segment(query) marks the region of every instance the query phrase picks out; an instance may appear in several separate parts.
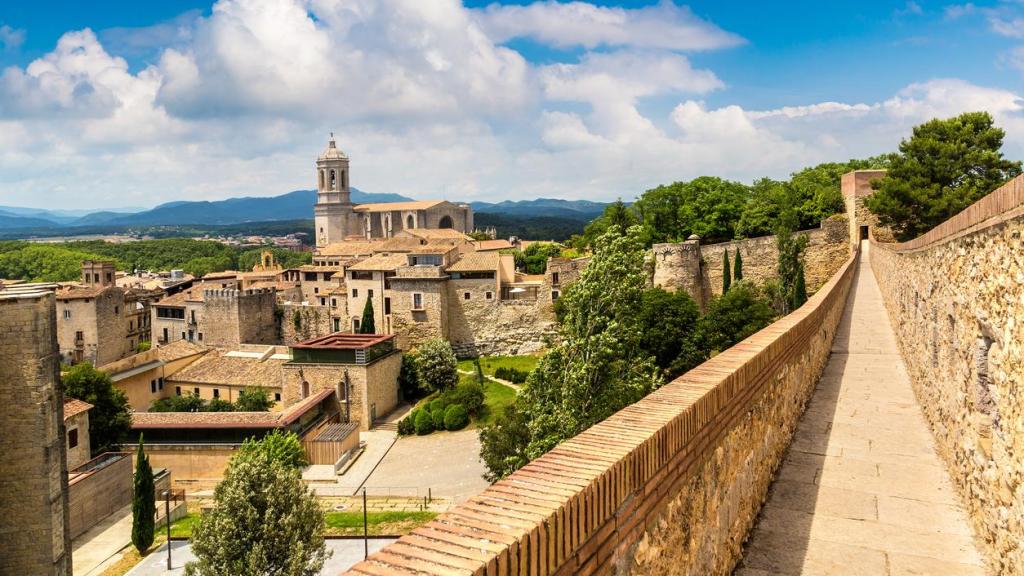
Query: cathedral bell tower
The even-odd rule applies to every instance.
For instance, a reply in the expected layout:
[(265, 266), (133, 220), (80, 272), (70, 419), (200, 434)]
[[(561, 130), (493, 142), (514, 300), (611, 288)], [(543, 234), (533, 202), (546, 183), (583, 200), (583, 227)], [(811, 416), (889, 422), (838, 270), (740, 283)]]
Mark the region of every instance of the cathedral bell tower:
[(353, 205), (350, 200), (349, 181), (349, 157), (337, 147), (332, 133), (327, 149), (318, 158), (316, 162), (318, 190), (317, 202), (314, 211), (316, 246), (320, 248), (332, 243), (341, 241), (350, 234), (353, 211)]

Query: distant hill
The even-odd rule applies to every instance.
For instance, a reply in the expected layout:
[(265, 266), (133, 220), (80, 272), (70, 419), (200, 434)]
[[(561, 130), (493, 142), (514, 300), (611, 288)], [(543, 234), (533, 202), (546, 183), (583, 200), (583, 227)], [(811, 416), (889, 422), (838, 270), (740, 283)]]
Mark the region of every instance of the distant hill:
[(33, 228), (38, 227), (51, 227), (60, 226), (56, 222), (42, 218), (30, 216), (14, 214), (5, 210), (0, 210), (0, 228), (7, 229)]
[(588, 221), (602, 214), (607, 204), (585, 200), (572, 200), (539, 198), (532, 200), (508, 201), (497, 203), (475, 202), (470, 204), (476, 213), (503, 214), (513, 216), (537, 216), (556, 217)]

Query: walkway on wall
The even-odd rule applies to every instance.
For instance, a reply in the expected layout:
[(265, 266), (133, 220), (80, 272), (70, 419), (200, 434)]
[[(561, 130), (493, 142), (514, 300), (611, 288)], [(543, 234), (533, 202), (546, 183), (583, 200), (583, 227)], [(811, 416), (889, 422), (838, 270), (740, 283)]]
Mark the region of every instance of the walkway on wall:
[(932, 436), (914, 395), (868, 259), (868, 247), (865, 242), (856, 277), (832, 350), (832, 354), (773, 485), (760, 518), (746, 546), (736, 576), (797, 575), (969, 575), (984, 575), (983, 562), (973, 543), (970, 528), (944, 466), (935, 451)]

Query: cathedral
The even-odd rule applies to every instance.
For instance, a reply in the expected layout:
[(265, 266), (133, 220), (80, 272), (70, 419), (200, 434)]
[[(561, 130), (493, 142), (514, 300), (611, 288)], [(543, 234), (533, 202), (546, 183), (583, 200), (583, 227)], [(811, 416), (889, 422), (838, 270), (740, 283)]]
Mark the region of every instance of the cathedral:
[(314, 211), (316, 235), (316, 246), (320, 248), (346, 240), (388, 238), (403, 230), (418, 229), (452, 229), (467, 233), (473, 231), (473, 219), (472, 208), (466, 204), (457, 204), (442, 200), (427, 200), (386, 203), (352, 204), (350, 197), (350, 172), (348, 156), (338, 148), (332, 135), (327, 148), (318, 158), (316, 163), (318, 196)]

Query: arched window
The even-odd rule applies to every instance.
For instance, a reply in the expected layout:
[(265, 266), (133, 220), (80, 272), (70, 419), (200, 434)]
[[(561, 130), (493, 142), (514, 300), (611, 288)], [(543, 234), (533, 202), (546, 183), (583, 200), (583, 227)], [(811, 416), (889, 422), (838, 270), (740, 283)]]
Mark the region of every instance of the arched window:
[(308, 381), (303, 381), (301, 390), (302, 394), (302, 398), (306, 398), (309, 396), (310, 392), (310, 385)]
[(335, 190), (337, 189), (337, 180), (336, 175), (337, 177), (335, 170), (331, 169), (333, 170), (330, 170), (330, 189)]
[(439, 222), (439, 228), (444, 229), (449, 229), (453, 228), (453, 222), (451, 217), (447, 215), (444, 215)]
[(347, 171), (343, 170), (341, 172), (341, 189), (343, 189), (347, 188)]
[(319, 187), (321, 190), (324, 189), (325, 185), (325, 180), (324, 171), (320, 169), (319, 174)]
[(406, 228), (411, 229), (415, 228), (415, 221), (413, 216), (409, 215), (407, 218)]

